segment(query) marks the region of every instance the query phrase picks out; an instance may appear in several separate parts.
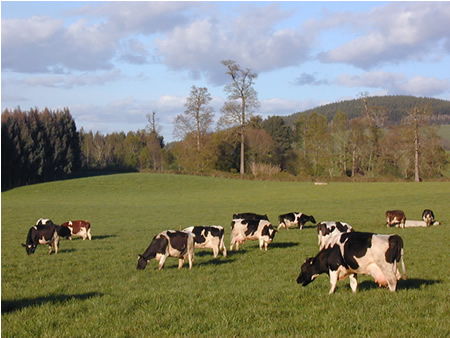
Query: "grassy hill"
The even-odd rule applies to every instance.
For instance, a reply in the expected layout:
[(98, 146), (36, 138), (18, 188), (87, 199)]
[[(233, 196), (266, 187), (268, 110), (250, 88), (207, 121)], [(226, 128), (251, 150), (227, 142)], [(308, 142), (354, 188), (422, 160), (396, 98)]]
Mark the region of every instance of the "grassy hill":
[[(428, 98), (409, 96), (376, 96), (372, 97), (368, 97), (368, 106), (385, 107), (387, 110), (388, 122), (393, 123), (397, 123), (405, 116), (407, 111), (412, 109), (416, 104), (420, 105), (430, 103), (434, 111), (433, 123), (446, 124), (450, 124), (450, 101), (432, 98)], [(361, 99), (352, 99), (333, 103), (321, 106), (301, 112), (290, 115), (284, 118), (287, 123), (291, 126), (297, 120), (300, 114), (309, 114), (313, 112), (324, 115), (330, 120), (333, 118), (337, 111), (341, 111), (346, 113), (350, 119), (360, 116), (361, 112), (364, 111), (364, 105)]]
[[(322, 186), (301, 182), (271, 182), (157, 174), (132, 173), (76, 179), (22, 187), (2, 193), (1, 237), (2, 337), (58, 337), (213, 336), (394, 336), (448, 336), (450, 331), (449, 321), (449, 233), (450, 211), (448, 207), (449, 182), (399, 183), (332, 183)], [(356, 230), (400, 234), (405, 242), (405, 262), (409, 280), (400, 281), (396, 294), (379, 288), (369, 276), (359, 276), (359, 292), (351, 293), (348, 280), (339, 282), (335, 295), (328, 296), (329, 282), (327, 275), (320, 275), (315, 282), (305, 288), (296, 284), (300, 266), (306, 257), (315, 255), (318, 251), (316, 229), (309, 223), (304, 230), (280, 230), (266, 252), (261, 252), (256, 242), (244, 242), (239, 252), (231, 252), (227, 258), (220, 256), (215, 260), (210, 250), (197, 250), (193, 269), (176, 269), (178, 262), (175, 258), (168, 258), (164, 270), (157, 271), (157, 261), (151, 261), (144, 271), (136, 271), (137, 255), (143, 253), (154, 235), (165, 229), (180, 229), (192, 225), (215, 224), (225, 226), (225, 242), (229, 248), (230, 223), (233, 212), (249, 212), (267, 213), (275, 226), (278, 214), (293, 211), (300, 211), (314, 216), (317, 220), (339, 220), (349, 222)], [(92, 224), (93, 241), (62, 240), (59, 254), (47, 256), (47, 246), (41, 245), (33, 256), (27, 256), (22, 246), (29, 228), (41, 217), (51, 218), (56, 223), (77, 219), (88, 219)], [(430, 228), (398, 229), (385, 227), (384, 211), (397, 208), (404, 210), (409, 219), (418, 219), (425, 208), (431, 208), (443, 225)]]

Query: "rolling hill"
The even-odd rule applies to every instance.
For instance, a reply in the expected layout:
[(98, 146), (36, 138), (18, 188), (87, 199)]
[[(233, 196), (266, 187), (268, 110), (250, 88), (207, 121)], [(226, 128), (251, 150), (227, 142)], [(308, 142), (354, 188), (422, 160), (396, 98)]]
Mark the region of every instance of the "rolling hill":
[[(405, 116), (407, 111), (412, 109), (416, 105), (431, 104), (434, 113), (432, 119), (432, 123), (439, 124), (450, 124), (450, 101), (440, 99), (420, 97), (410, 96), (375, 96), (367, 98), (369, 106), (385, 107), (387, 110), (388, 124), (396, 124)], [(301, 114), (310, 114), (314, 112), (325, 116), (330, 120), (332, 120), (337, 111), (341, 111), (347, 113), (349, 120), (359, 116), (364, 109), (364, 105), (362, 99), (352, 99), (328, 104), (284, 117), (285, 122), (289, 125), (293, 125)]]

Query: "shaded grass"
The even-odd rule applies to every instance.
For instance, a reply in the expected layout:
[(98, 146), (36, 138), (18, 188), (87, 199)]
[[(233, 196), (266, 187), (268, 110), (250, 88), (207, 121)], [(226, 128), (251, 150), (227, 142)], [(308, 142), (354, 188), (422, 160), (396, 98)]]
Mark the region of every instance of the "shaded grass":
[[(2, 337), (25, 336), (106, 336), (117, 337), (186, 335), (191, 336), (326, 336), (332, 335), (411, 336), (448, 336), (449, 264), (448, 236), (450, 183), (334, 183), (324, 186), (295, 182), (262, 182), (186, 176), (143, 174), (124, 174), (102, 177), (95, 177), (23, 187), (2, 193)], [(217, 224), (225, 227), (227, 248), (229, 244), (229, 226), (232, 213), (248, 211), (266, 213), (275, 225), (279, 213), (299, 211), (314, 215), (317, 220), (345, 220), (358, 230), (400, 234), (405, 242), (405, 261), (409, 279), (399, 282), (398, 290), (394, 295), (385, 289), (378, 289), (370, 277), (360, 276), (359, 293), (352, 295), (348, 281), (339, 282), (335, 295), (328, 296), (329, 282), (325, 274), (305, 288), (295, 283), (303, 259), (318, 253), (316, 229), (309, 225), (303, 230), (281, 230), (267, 252), (260, 252), (256, 242), (246, 242), (240, 251), (215, 259), (209, 250), (197, 250), (193, 270), (177, 269), (177, 259), (169, 258), (163, 271), (157, 271), (157, 262), (152, 260), (144, 271), (136, 271), (136, 256), (143, 252), (155, 234), (166, 229), (181, 229), (190, 225)], [(21, 245), (29, 228), (39, 217), (47, 217), (58, 223), (73, 219), (88, 219), (92, 224), (93, 241), (62, 241), (58, 255), (48, 256), (46, 247), (41, 245), (33, 256), (28, 257)], [(443, 225), (428, 229), (387, 229), (384, 225), (384, 210), (402, 208), (409, 219), (419, 219), (423, 209), (431, 207)]]

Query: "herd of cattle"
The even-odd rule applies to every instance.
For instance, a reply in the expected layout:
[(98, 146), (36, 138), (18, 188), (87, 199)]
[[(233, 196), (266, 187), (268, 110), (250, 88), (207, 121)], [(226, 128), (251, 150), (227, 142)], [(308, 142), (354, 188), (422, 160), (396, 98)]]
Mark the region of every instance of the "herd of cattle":
[[(356, 231), (346, 222), (321, 222), (316, 225), (318, 236), (319, 253), (314, 257), (307, 258), (301, 267), (301, 271), (296, 283), (306, 286), (323, 273), (329, 274), (331, 288), (329, 294), (333, 293), (336, 287), (337, 281), (349, 277), (352, 291), (357, 292), (357, 274), (371, 275), (379, 286), (388, 286), (391, 292), (396, 290), (398, 280), (407, 277), (403, 257), (403, 239), (397, 235), (385, 235)], [(215, 259), (221, 251), (223, 256), (227, 258), (227, 250), (224, 243), (224, 227), (216, 226), (191, 226), (181, 231), (167, 230), (156, 234), (143, 254), (138, 256), (137, 269), (144, 269), (151, 259), (158, 259), (160, 271), (164, 266), (167, 257), (179, 258), (178, 268), (182, 268), (187, 258), (191, 270), (194, 259), (194, 248), (211, 248)], [(315, 217), (297, 212), (279, 215), (279, 226), (275, 230), (266, 215), (251, 213), (234, 214), (231, 224), (231, 234), (230, 251), (236, 248), (247, 240), (258, 240), (260, 250), (267, 250), (277, 231), (283, 228), (288, 229), (294, 226), (301, 230), (307, 222), (316, 223)], [(58, 225), (47, 219), (41, 219), (29, 230), (25, 246), (27, 254), (33, 254), (38, 244), (49, 244), (49, 255), (53, 249), (57, 254), (60, 237), (69, 239), (74, 236), (91, 239), (90, 223), (86, 221), (71, 221)], [(386, 211), (386, 226), (406, 227), (407, 222), (404, 212), (400, 210)], [(440, 224), (435, 220), (432, 210), (426, 209), (423, 213), (423, 222), (427, 226)], [(401, 264), (402, 273), (398, 270)]]
[(49, 255), (54, 250), (57, 254), (60, 237), (72, 240), (72, 236), (78, 236), (83, 238), (84, 241), (87, 237), (91, 241), (91, 224), (87, 221), (69, 221), (59, 225), (54, 224), (51, 220), (41, 218), (36, 223), (36, 224), (29, 229), (25, 244), (21, 244), (26, 248), (27, 255), (33, 254), (35, 251), (38, 244), (49, 244)]

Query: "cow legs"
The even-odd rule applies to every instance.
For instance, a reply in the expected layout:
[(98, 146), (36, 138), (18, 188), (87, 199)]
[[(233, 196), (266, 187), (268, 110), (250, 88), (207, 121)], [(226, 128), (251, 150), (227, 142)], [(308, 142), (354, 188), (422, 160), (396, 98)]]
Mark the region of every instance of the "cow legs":
[(179, 258), (178, 270), (179, 269), (181, 269), (184, 264), (184, 258)]
[(90, 229), (90, 227), (87, 232), (87, 236), (90, 241), (92, 237), (91, 235)]
[(350, 286), (353, 292), (355, 293), (357, 290), (358, 284), (357, 280), (357, 276), (356, 274), (352, 274), (349, 276), (350, 282)]
[(192, 268), (193, 262), (194, 258), (193, 260), (193, 255), (189, 254), (188, 253), (188, 256), (189, 270), (193, 269)]
[(161, 257), (159, 261), (159, 267), (158, 269), (160, 270), (164, 268), (165, 260), (166, 260), (168, 256), (167, 254), (162, 256)]
[(218, 258), (217, 257), (219, 253), (219, 248), (218, 246), (214, 246), (213, 249), (213, 254), (214, 258)]
[(336, 288), (337, 283), (338, 279), (338, 271), (334, 271), (330, 270), (329, 273), (330, 283), (330, 287), (329, 294), (333, 294)]
[(57, 238), (54, 238), (52, 242), (49, 245), (49, 252), (48, 254), (50, 255), (52, 251), (52, 246), (54, 249), (56, 255), (58, 252), (59, 237), (55, 237)]
[(235, 245), (235, 241), (236, 240), (232, 239), (230, 245), (230, 251), (234, 250), (233, 249), (234, 243)]
[(219, 250), (222, 250), (223, 257), (227, 257), (227, 251), (225, 245), (223, 241), (223, 237), (220, 242), (220, 245)]
[(394, 273), (393, 273), (388, 277), (386, 278), (387, 280), (388, 285), (391, 292), (395, 292), (396, 290), (397, 283), (397, 279)]

